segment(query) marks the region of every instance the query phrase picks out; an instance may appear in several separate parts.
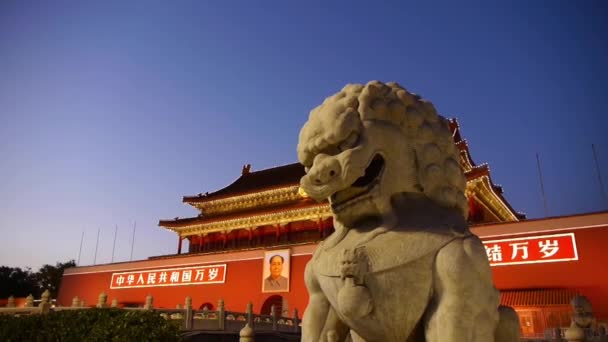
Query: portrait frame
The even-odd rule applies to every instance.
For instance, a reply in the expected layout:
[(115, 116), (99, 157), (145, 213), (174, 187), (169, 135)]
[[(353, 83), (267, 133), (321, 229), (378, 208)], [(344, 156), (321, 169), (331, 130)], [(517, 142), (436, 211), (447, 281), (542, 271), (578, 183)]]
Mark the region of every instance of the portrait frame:
[[(262, 293), (290, 292), (290, 265), (291, 249), (281, 249), (279, 250), (269, 250), (265, 251), (264, 255), (262, 273)], [(271, 258), (276, 256), (282, 257), (282, 268), (279, 279), (272, 281), (270, 267), (271, 269)]]

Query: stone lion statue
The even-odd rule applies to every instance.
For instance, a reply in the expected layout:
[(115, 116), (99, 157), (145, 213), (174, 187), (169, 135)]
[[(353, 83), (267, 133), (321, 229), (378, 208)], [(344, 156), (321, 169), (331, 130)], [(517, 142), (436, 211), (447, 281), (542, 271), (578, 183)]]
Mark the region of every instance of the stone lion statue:
[(564, 337), (569, 341), (585, 341), (586, 334), (584, 330), (595, 330), (602, 327), (597, 325), (597, 322), (592, 312), (592, 306), (589, 300), (585, 296), (577, 295), (572, 298), (571, 303), (570, 301), (573, 311), (571, 325), (565, 332)]
[(591, 302), (584, 296), (576, 295), (571, 299), (571, 305), (573, 309), (572, 324), (577, 326), (581, 328), (591, 328), (596, 321), (593, 315)]
[(373, 81), (365, 85), (349, 84), (312, 111), (299, 136), (298, 157), (308, 173), (301, 179), (301, 188), (310, 196), (319, 201), (328, 199), (334, 216), (335, 232), (319, 245), (305, 271), (305, 282), (311, 298), (303, 319), (302, 341), (397, 341), (458, 342), (519, 341), (519, 324), (515, 312), (511, 308), (499, 307), (499, 294), (494, 285), (485, 249), (479, 239), (469, 231), (466, 220), (468, 212), (464, 192), (466, 183), (446, 120), (438, 115), (433, 105), (395, 83)]

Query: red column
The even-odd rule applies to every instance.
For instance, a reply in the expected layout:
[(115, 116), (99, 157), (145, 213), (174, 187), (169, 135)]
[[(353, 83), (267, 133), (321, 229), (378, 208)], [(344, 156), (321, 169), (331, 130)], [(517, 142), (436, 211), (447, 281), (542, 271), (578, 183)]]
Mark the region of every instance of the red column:
[(182, 244), (182, 239), (181, 235), (179, 236), (178, 237), (178, 250), (177, 254), (181, 254)]
[(285, 227), (287, 236), (287, 241), (290, 242), (291, 242), (291, 222), (288, 222)]
[(204, 241), (204, 236), (205, 235), (201, 234), (199, 236), (199, 252), (202, 252), (203, 251)]
[(318, 226), (320, 238), (324, 238), (325, 237), (324, 235), (323, 226), (323, 222), (322, 218), (319, 218), (318, 222)]
[(280, 224), (277, 224), (276, 227), (276, 242), (279, 242), (280, 240), (281, 233)]

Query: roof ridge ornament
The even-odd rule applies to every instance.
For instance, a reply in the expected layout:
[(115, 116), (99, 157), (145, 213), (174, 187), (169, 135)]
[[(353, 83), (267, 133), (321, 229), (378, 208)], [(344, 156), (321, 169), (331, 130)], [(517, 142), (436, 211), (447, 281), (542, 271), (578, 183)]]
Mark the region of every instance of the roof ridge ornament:
[(251, 164), (245, 164), (244, 166), (243, 164), (242, 171), (242, 176), (244, 176), (250, 174), (251, 170)]

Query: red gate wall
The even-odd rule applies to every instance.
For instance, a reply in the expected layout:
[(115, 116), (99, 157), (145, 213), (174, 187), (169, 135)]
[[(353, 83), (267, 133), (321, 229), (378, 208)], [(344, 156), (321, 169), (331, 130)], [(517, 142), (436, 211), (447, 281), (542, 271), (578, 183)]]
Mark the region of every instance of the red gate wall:
[[(84, 299), (87, 305), (95, 305), (101, 292), (108, 294), (108, 305), (114, 297), (121, 303), (144, 304), (146, 295), (154, 296), (153, 307), (175, 308), (177, 304), (183, 305), (186, 296), (192, 296), (193, 308), (198, 308), (204, 303), (212, 303), (216, 309), (219, 299), (224, 299), (226, 310), (245, 312), (247, 303), (252, 301), (255, 312), (259, 312), (265, 300), (273, 295), (281, 295), (289, 311), (288, 316), (293, 315), (293, 309), (297, 308), (301, 317), (308, 302), (308, 297), (303, 278), (305, 266), (310, 259), (314, 245), (292, 247), (290, 274), (290, 292), (262, 293), (262, 275), (264, 263), (263, 250), (226, 253), (200, 256), (185, 256), (165, 259), (82, 267), (66, 270), (57, 300), (58, 305), (67, 306), (71, 305), (74, 296)], [(215, 284), (189, 285), (158, 287), (115, 289), (110, 289), (112, 273), (125, 271), (201, 265), (208, 264), (223, 264), (227, 265), (225, 283)]]
[[(100, 292), (108, 293), (108, 302), (115, 298), (122, 302), (138, 303), (143, 305), (148, 294), (154, 295), (154, 307), (174, 308), (178, 304), (183, 304), (185, 296), (191, 296), (195, 308), (208, 301), (216, 307), (218, 299), (224, 299), (227, 310), (244, 312), (249, 300), (253, 303), (255, 312), (259, 312), (265, 300), (273, 295), (281, 295), (287, 303), (290, 317), (296, 307), (302, 316), (308, 301), (308, 295), (303, 280), (304, 269), (316, 245), (291, 246), (290, 292), (280, 293), (261, 293), (264, 250), (256, 250), (205, 255), (183, 256), (134, 262), (73, 268), (66, 270), (58, 298), (59, 305), (71, 305), (72, 297), (78, 296), (86, 301), (87, 305), (95, 305)], [(608, 321), (608, 216), (608, 212), (598, 213), (473, 227), (472, 231), (485, 240), (574, 232), (579, 260), (562, 262), (500, 266), (492, 267), (496, 287), (500, 290), (559, 288), (575, 289), (592, 301), (595, 316), (601, 320)], [(126, 289), (109, 289), (112, 272), (210, 264), (227, 263), (226, 280), (224, 284), (215, 284)]]
[(498, 266), (492, 267), (493, 276), (496, 287), (500, 290), (514, 290), (559, 288), (576, 290), (590, 300), (593, 306), (594, 315), (601, 320), (608, 321), (608, 213), (598, 213), (546, 219), (532, 220), (516, 223), (508, 223), (474, 227), (471, 229), (483, 240), (487, 240), (544, 235), (563, 233), (574, 233), (578, 255), (578, 260), (574, 261)]

